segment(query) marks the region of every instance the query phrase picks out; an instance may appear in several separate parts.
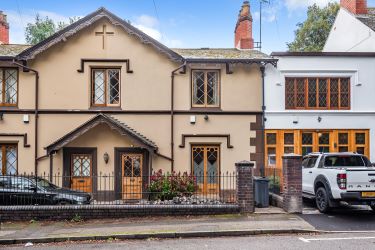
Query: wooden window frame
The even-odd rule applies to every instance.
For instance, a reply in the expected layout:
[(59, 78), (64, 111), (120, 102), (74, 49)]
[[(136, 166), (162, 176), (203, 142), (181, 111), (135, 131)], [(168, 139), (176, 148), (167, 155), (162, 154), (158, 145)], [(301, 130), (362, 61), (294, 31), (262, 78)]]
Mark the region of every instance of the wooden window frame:
[[(121, 66), (115, 66), (111, 67), (107, 66), (96, 66), (94, 67), (90, 67), (91, 75), (91, 81), (90, 102), (92, 107), (121, 107)], [(119, 70), (119, 103), (117, 104), (110, 104), (108, 98), (108, 92), (107, 94), (108, 88), (108, 71), (110, 70)], [(94, 72), (98, 70), (103, 70), (105, 73), (104, 78), (104, 82), (105, 86), (104, 89), (104, 104), (100, 104), (94, 103), (94, 90), (95, 92), (94, 85), (94, 79), (95, 81)]]
[[(313, 77), (285, 77), (285, 109), (290, 110), (351, 110), (351, 77)], [(338, 107), (331, 107), (331, 101), (330, 103), (331, 95), (330, 91), (331, 89), (331, 79), (338, 79)], [(304, 83), (304, 88), (305, 94), (304, 92), (305, 99), (304, 103), (305, 103), (304, 107), (297, 107), (297, 95), (298, 97), (297, 88), (297, 80), (303, 79)], [(309, 104), (309, 88), (308, 90), (309, 84), (308, 85), (309, 79), (316, 79), (316, 102), (315, 107), (310, 107)], [(326, 97), (326, 106), (322, 107), (320, 106), (319, 97), (320, 94), (319, 89), (319, 79), (326, 79), (327, 90)], [(341, 104), (341, 94), (342, 96), (341, 87), (341, 79), (347, 79), (349, 84), (348, 89), (348, 107), (343, 107)], [(293, 106), (288, 106), (287, 104), (288, 100), (287, 99), (288, 94), (286, 85), (289, 81), (293, 82)]]
[[(219, 69), (192, 69), (191, 72), (191, 107), (194, 108), (220, 108), (221, 106), (221, 70)], [(214, 105), (211, 105), (207, 104), (207, 74), (210, 72), (216, 72), (218, 75), (218, 104)], [(194, 104), (194, 72), (198, 72), (196, 71), (200, 71), (204, 72), (204, 104)]]
[[(16, 67), (0, 67), (0, 74), (2, 74), (2, 80), (0, 83), (2, 85), (0, 85), (2, 92), (1, 100), (0, 103), (0, 107), (18, 107), (19, 97), (19, 69)], [(7, 70), (16, 70), (17, 72), (17, 92), (16, 96), (17, 100), (16, 103), (12, 104), (3, 102), (5, 101), (5, 71)]]
[(6, 165), (6, 147), (9, 146), (15, 147), (16, 151), (16, 174), (18, 174), (18, 147), (17, 143), (0, 143), (0, 150), (2, 153), (2, 162), (0, 164), (0, 176), (3, 175), (7, 175), (5, 167)]

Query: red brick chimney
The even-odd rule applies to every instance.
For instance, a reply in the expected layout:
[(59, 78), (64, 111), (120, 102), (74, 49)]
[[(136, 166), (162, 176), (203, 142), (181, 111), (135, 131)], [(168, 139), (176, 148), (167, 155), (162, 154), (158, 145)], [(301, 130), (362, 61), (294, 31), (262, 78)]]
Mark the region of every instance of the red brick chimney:
[(238, 16), (238, 19), (235, 30), (235, 47), (239, 49), (253, 49), (254, 47), (254, 42), (252, 34), (252, 23), (253, 21), (250, 10), (250, 6), (249, 1), (244, 1), (242, 7)]
[(9, 44), (9, 23), (7, 21), (7, 16), (2, 12), (4, 11), (0, 11), (0, 44)]
[(350, 12), (356, 15), (361, 14), (367, 14), (368, 12), (367, 4), (367, 0), (341, 0), (340, 2), (340, 6), (344, 8)]

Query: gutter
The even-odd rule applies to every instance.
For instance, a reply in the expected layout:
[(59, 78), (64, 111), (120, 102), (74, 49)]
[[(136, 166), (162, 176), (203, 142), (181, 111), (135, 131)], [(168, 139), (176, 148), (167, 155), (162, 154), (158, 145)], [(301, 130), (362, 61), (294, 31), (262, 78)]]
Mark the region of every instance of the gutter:
[(39, 72), (36, 70), (16, 62), (17, 61), (13, 60), (13, 64), (18, 66), (24, 69), (24, 70), (33, 72), (35, 75), (35, 113), (34, 111), (35, 119), (35, 125), (34, 130), (35, 128), (34, 135), (35, 133), (34, 142), (34, 151), (35, 157), (34, 161), (35, 175), (36, 177), (38, 173), (38, 159), (39, 161), (38, 154), (38, 133), (39, 107)]
[(171, 159), (170, 157), (171, 163), (171, 172), (175, 171), (174, 170), (174, 81), (175, 73), (186, 66), (186, 60), (184, 63), (177, 68), (172, 71), (171, 74), (171, 108), (170, 112), (171, 122)]
[(262, 135), (261, 136), (261, 141), (262, 151), (261, 149), (262, 157), (262, 163), (260, 167), (260, 173), (262, 177), (265, 177), (265, 166), (266, 162), (265, 151), (265, 113), (266, 109), (265, 102), (265, 67), (263, 64), (260, 68), (262, 80), (262, 112), (261, 131)]

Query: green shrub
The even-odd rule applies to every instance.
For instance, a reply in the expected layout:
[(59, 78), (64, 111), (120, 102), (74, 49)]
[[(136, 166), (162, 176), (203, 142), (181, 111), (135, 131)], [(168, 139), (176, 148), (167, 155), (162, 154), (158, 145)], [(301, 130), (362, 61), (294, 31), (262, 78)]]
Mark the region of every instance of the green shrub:
[(182, 174), (173, 172), (171, 173), (163, 174), (161, 169), (151, 176), (150, 180), (150, 184), (148, 187), (148, 191), (150, 195), (150, 200), (170, 200), (176, 197), (180, 197), (184, 196), (188, 197), (192, 196), (197, 189), (196, 181), (194, 176), (190, 175), (186, 172)]

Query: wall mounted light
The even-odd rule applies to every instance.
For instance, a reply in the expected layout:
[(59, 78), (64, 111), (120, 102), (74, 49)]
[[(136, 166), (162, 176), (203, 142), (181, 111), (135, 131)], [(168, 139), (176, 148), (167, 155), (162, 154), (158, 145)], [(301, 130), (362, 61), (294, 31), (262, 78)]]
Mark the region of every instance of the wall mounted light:
[(3, 120), (4, 113), (1, 113), (0, 111), (0, 120)]
[(317, 119), (319, 123), (322, 121), (322, 117), (319, 116), (318, 119)]
[(208, 121), (209, 120), (209, 116), (207, 115), (205, 115), (204, 118), (204, 120)]
[(196, 122), (196, 116), (190, 116), (190, 122), (191, 124), (195, 124)]
[(282, 86), (282, 85), (279, 81), (277, 84), (276, 82), (276, 86)]
[(23, 115), (23, 122), (27, 124), (28, 122), (29, 124), (29, 116), (30, 115), (27, 114)]
[(108, 163), (109, 159), (109, 155), (106, 151), (103, 156), (103, 158), (106, 164)]

